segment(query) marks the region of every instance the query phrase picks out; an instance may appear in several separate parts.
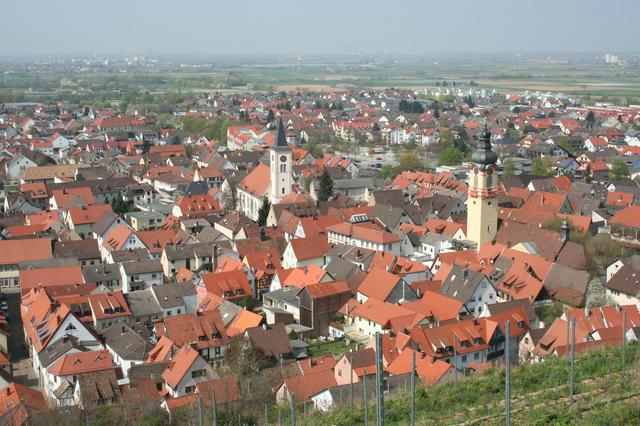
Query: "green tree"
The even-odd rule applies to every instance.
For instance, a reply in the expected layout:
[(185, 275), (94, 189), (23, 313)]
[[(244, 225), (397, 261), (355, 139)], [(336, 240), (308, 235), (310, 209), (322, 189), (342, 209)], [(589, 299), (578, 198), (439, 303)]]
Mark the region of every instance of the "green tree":
[(319, 189), (317, 196), (319, 201), (327, 201), (331, 196), (333, 192), (333, 181), (326, 168), (324, 170), (320, 178)]
[(262, 204), (258, 211), (258, 217), (257, 224), (262, 227), (266, 226), (269, 213), (271, 205), (271, 203), (268, 197), (264, 195)]
[(449, 147), (444, 149), (438, 157), (437, 163), (440, 166), (444, 165), (449, 166), (458, 165), (462, 163), (463, 158), (463, 154), (457, 149), (453, 147)]
[(510, 158), (509, 158), (504, 161), (503, 166), (503, 176), (508, 177), (508, 176), (512, 176), (514, 175), (516, 170), (515, 166), (515, 162)]
[(406, 152), (401, 155), (400, 161), (400, 166), (401, 170), (419, 170), (422, 166), (422, 162), (419, 156), (414, 152)]
[(399, 173), (400, 171), (399, 167), (395, 167), (391, 165), (383, 165), (382, 167), (377, 174), (377, 177), (382, 178), (380, 179), (390, 180), (394, 179)]
[(239, 305), (243, 308), (249, 311), (253, 311), (255, 308), (255, 301), (252, 296), (248, 295), (246, 295), (240, 300)]
[(609, 180), (614, 181), (624, 180), (629, 178), (629, 169), (627, 165), (623, 159), (618, 158), (613, 161), (612, 166), (609, 172)]
[(147, 153), (150, 151), (150, 144), (149, 140), (146, 139), (143, 141), (142, 152), (146, 154)]
[(588, 254), (602, 266), (607, 266), (617, 259), (623, 258), (628, 256), (628, 250), (618, 244), (611, 238), (609, 234), (601, 233), (590, 239), (585, 245), (585, 249)]
[(586, 116), (585, 119), (585, 121), (587, 121), (589, 129), (590, 127), (591, 129), (594, 125), (595, 121), (595, 115), (593, 111), (589, 111)]
[(551, 160), (547, 157), (535, 157), (532, 162), (532, 167), (531, 174), (535, 176), (551, 176), (552, 172), (552, 164)]

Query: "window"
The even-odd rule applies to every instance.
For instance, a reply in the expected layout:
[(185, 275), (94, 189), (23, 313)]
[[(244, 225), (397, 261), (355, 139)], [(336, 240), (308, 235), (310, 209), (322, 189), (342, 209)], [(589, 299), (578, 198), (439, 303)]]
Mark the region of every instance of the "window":
[(463, 355), (462, 357), (462, 361), (463, 363), (467, 361), (467, 355)]
[(186, 386), (185, 389), (185, 393), (190, 394), (194, 392), (195, 388), (195, 386)]
[(206, 371), (203, 369), (199, 370), (196, 370), (192, 371), (192, 378), (196, 378), (205, 376), (206, 375)]
[(221, 348), (218, 346), (217, 345), (214, 349), (214, 352), (215, 356), (219, 356), (221, 353)]
[(65, 332), (66, 331), (76, 330), (76, 327), (72, 324), (71, 323), (65, 328)]
[(177, 312), (178, 315), (181, 314), (181, 308), (179, 308), (178, 307)]
[(478, 352), (474, 353), (474, 358), (475, 360), (479, 360), (480, 358), (480, 354), (481, 353)]

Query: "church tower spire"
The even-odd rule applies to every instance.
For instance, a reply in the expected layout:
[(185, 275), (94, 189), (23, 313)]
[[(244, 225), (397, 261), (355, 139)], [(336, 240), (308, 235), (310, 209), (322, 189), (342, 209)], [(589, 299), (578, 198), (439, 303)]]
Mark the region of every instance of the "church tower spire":
[(291, 192), (292, 186), (292, 166), (291, 162), (292, 156), (291, 149), (287, 143), (285, 134), (286, 130), (281, 118), (280, 118), (277, 125), (276, 132), (276, 139), (273, 146), (270, 149), (270, 200), (272, 204), (276, 204), (283, 198)]
[(467, 239), (475, 243), (479, 251), (481, 244), (493, 241), (497, 232), (498, 188), (498, 181), (496, 169), (497, 154), (491, 150), (490, 133), (485, 123), (484, 131), (480, 138), (476, 149), (472, 155), (472, 163), (470, 167), (469, 174), (467, 208)]

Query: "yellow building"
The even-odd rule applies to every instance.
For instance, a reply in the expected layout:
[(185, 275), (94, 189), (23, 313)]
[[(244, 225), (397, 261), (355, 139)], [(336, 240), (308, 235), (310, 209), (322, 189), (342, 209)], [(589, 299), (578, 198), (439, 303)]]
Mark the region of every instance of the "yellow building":
[(491, 150), (490, 134), (485, 124), (484, 134), (480, 138), (476, 151), (472, 155), (472, 164), (469, 171), (467, 210), (467, 239), (475, 243), (478, 251), (482, 244), (493, 241), (497, 231), (498, 189), (498, 179), (496, 165), (497, 155)]

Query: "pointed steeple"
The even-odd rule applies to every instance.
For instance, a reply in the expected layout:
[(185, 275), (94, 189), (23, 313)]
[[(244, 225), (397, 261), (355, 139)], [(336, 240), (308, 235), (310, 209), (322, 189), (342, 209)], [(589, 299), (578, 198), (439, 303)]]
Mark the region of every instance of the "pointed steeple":
[(485, 170), (487, 166), (495, 164), (497, 160), (497, 155), (494, 151), (493, 153), (490, 140), (491, 135), (488, 128), (485, 122), (483, 133), (479, 140), (476, 150), (472, 153), (472, 161), (477, 165), (480, 170)]
[(278, 147), (288, 147), (287, 140), (286, 142), (285, 128), (284, 126), (281, 118), (280, 117), (277, 124), (276, 133), (276, 142), (275, 146)]

